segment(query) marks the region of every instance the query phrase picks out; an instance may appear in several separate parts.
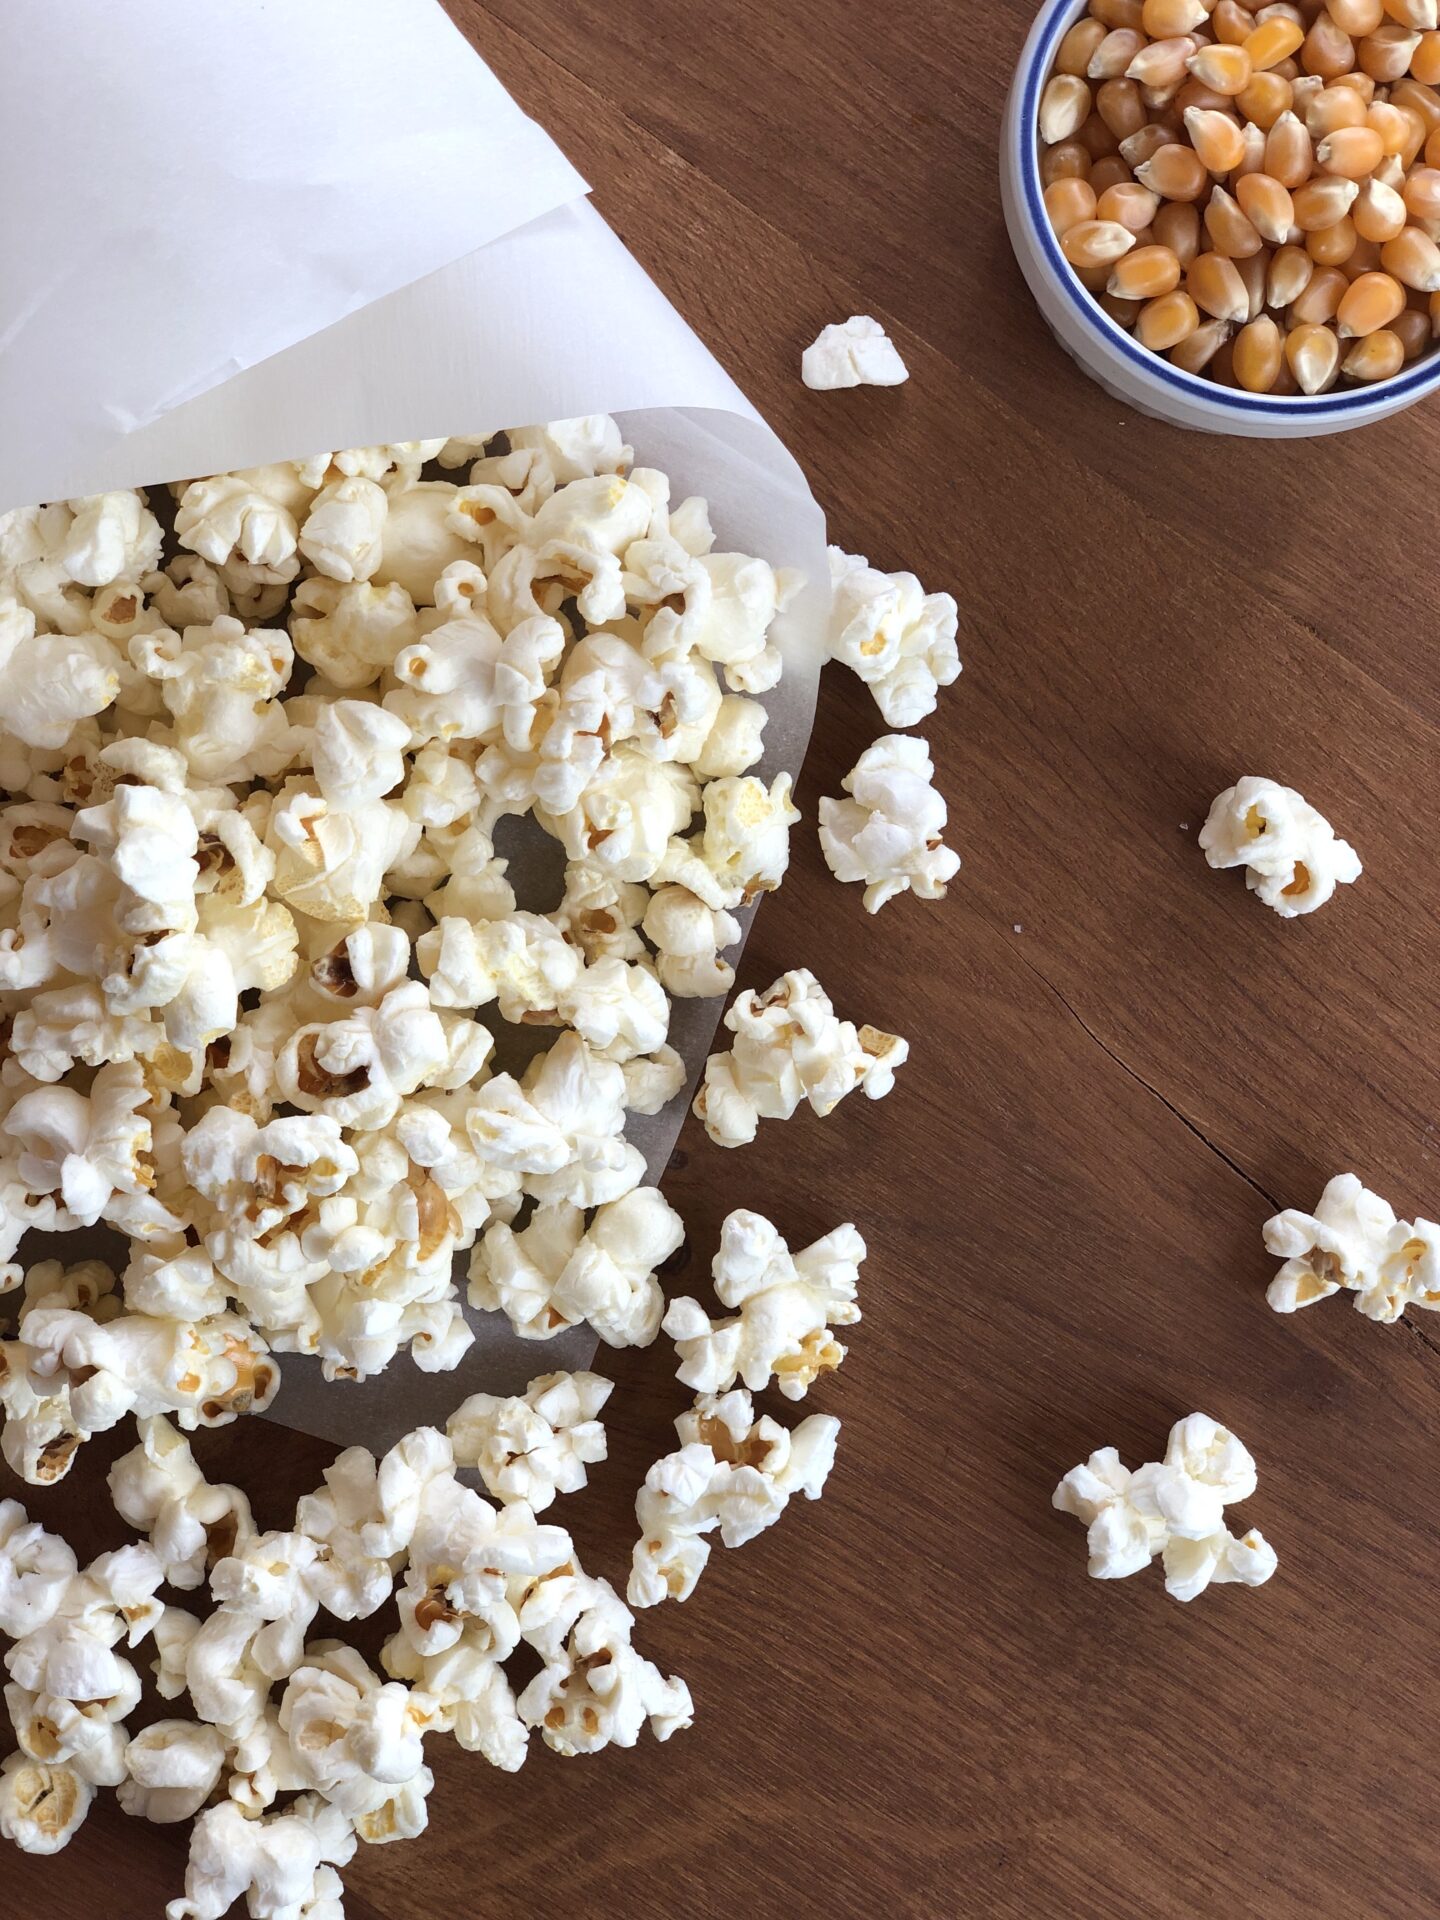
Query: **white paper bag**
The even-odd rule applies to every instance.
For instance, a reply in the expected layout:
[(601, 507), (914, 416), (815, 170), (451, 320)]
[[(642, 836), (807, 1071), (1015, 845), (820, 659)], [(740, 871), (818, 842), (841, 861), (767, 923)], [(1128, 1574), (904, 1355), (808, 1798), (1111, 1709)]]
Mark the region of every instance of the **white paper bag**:
[[(763, 773), (799, 768), (811, 726), (828, 600), (823, 519), (793, 458), (589, 204), (583, 182), (546, 134), (525, 117), (432, 0), (48, 0), (0, 15), (0, 342), (0, 509), (308, 455), (321, 449), (463, 434), (598, 411), (617, 413), (641, 460), (709, 499), (720, 545), (803, 570), (811, 585), (776, 626), (786, 674), (771, 697)], [(455, 1374), (426, 1376), (404, 1356), (366, 1385), (323, 1383), (317, 1362), (288, 1358), (274, 1417), (309, 1431), (378, 1448), (481, 1387), (512, 1391), (533, 1374), (586, 1361), (595, 1341), (584, 1327), (550, 1343), (520, 1343), (499, 1316), (473, 1315), (478, 1340)], [(716, 1001), (677, 1001), (671, 1037), (697, 1075), (719, 1012)], [(630, 1127), (657, 1179), (685, 1112), (682, 1100)]]

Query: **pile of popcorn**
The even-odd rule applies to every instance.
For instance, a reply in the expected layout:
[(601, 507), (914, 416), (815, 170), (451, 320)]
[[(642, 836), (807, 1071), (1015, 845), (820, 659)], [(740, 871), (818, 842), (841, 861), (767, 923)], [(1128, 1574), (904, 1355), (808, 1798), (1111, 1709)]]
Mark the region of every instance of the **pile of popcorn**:
[[(640, 466), (604, 415), (479, 438), (366, 447), (197, 480), (162, 493), (116, 492), (0, 516), (0, 655), (7, 691), (0, 740), (0, 1292), (14, 1293), (13, 1336), (0, 1341), (0, 1452), (37, 1489), (64, 1478), (87, 1439), (135, 1416), (137, 1443), (110, 1472), (113, 1505), (144, 1540), (86, 1566), (13, 1501), (0, 1506), (0, 1619), (17, 1751), (0, 1770), (0, 1833), (41, 1853), (66, 1845), (102, 1785), (137, 1817), (195, 1823), (186, 1891), (169, 1920), (213, 1920), (243, 1895), (253, 1915), (333, 1920), (354, 1848), (419, 1833), (430, 1781), (422, 1741), (445, 1732), (505, 1769), (521, 1765), (531, 1732), (570, 1755), (689, 1725), (690, 1694), (633, 1648), (634, 1616), (605, 1582), (583, 1573), (566, 1529), (537, 1520), (606, 1456), (601, 1375), (540, 1373), (521, 1397), (479, 1395), (377, 1459), (347, 1451), (283, 1533), (258, 1533), (241, 1489), (207, 1484), (185, 1435), (271, 1406), (289, 1353), (315, 1356), (331, 1382), (369, 1379), (401, 1356), (442, 1375), (473, 1343), (455, 1276), (463, 1258), (470, 1301), (537, 1342), (584, 1323), (611, 1348), (673, 1338), (692, 1402), (641, 1492), (628, 1599), (637, 1609), (692, 1592), (716, 1532), (733, 1547), (774, 1523), (792, 1494), (820, 1495), (839, 1425), (821, 1414), (787, 1428), (750, 1399), (771, 1384), (792, 1400), (841, 1363), (865, 1244), (849, 1224), (793, 1255), (770, 1222), (742, 1209), (727, 1219), (714, 1277), (728, 1320), (685, 1298), (665, 1306), (656, 1271), (685, 1237), (625, 1127), (678, 1097), (687, 1069), (668, 1039), (672, 998), (727, 994), (742, 910), (783, 879), (796, 812), (788, 775), (760, 778), (767, 694), (782, 676), (776, 624), (803, 582), (757, 557), (717, 551), (705, 504)], [(737, 1146), (765, 1120), (890, 1090), (906, 1041), (843, 1018), (803, 968), (735, 1002), (695, 1103), (714, 1141)], [(922, 741), (884, 737), (821, 813), (825, 856), (872, 909), (905, 889), (934, 900), (957, 865)], [(835, 550), (835, 653), (867, 683), (888, 725), (913, 726), (957, 673), (955, 602)], [(530, 816), (565, 852), (563, 890), (549, 912), (519, 910), (495, 836), (507, 816)], [(380, 1674), (330, 1633), (394, 1603)], [(156, 1688), (189, 1712), (130, 1733), (144, 1645)], [(96, 1229), (110, 1259), (34, 1260), (35, 1236)], [(491, 1065), (498, 1022), (545, 1042), (522, 1072)], [(503, 1664), (524, 1643), (543, 1667), (517, 1694)], [(164, 1601), (160, 1588), (209, 1594), (205, 1618)]]

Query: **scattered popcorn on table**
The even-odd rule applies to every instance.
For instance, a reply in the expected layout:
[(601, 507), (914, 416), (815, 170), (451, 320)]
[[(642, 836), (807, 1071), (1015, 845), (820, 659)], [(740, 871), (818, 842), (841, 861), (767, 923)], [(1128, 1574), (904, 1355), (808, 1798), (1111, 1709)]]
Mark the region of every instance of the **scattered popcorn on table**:
[(459, 1465), (477, 1469), (488, 1491), (501, 1502), (524, 1501), (536, 1513), (550, 1506), (559, 1493), (575, 1492), (587, 1485), (587, 1466), (606, 1459), (606, 1436), (599, 1415), (613, 1389), (612, 1383), (595, 1373), (550, 1373), (530, 1381), (523, 1396), (502, 1397), (481, 1393), (470, 1396), (450, 1417), (446, 1427)]
[(1295, 791), (1260, 777), (1247, 776), (1215, 798), (1197, 840), (1211, 868), (1246, 867), (1246, 885), (1283, 918), (1311, 913), (1330, 899), (1337, 885), (1352, 883), (1362, 875), (1361, 863), (1353, 848), (1337, 837), (1328, 822)]
[(751, 989), (740, 995), (725, 1016), (725, 1025), (737, 1036), (731, 1050), (710, 1054), (693, 1110), (704, 1122), (710, 1139), (729, 1148), (753, 1141), (760, 1118), (789, 1118), (805, 1100), (817, 1115), (829, 1114), (843, 1096), (861, 1087), (869, 1099), (880, 1099), (892, 1089), (895, 1073), (908, 1057), (908, 1043), (901, 1037), (839, 1020), (813, 973), (803, 968), (786, 973), (763, 994)]
[(1164, 1463), (1149, 1463), (1132, 1472), (1123, 1466), (1114, 1448), (1101, 1449), (1065, 1476), (1054, 1492), (1052, 1506), (1079, 1519), (1088, 1528), (1089, 1574), (1100, 1579), (1125, 1577), (1145, 1569), (1157, 1555), (1161, 1557), (1167, 1594), (1184, 1602), (1197, 1597), (1208, 1585), (1235, 1582), (1257, 1587), (1269, 1579), (1278, 1565), (1276, 1554), (1256, 1529), (1234, 1537), (1224, 1525), (1223, 1508), (1249, 1498), (1258, 1483), (1253, 1458), (1238, 1440), (1207, 1415), (1195, 1413), (1179, 1421), (1171, 1431)]
[(957, 648), (958, 608), (951, 594), (925, 594), (914, 574), (884, 574), (865, 559), (832, 546), (828, 549), (832, 596), (829, 657), (849, 666), (869, 688), (888, 727), (913, 727), (935, 710), (939, 687), (950, 685), (962, 671)]
[(675, 1423), (682, 1447), (653, 1464), (635, 1503), (641, 1534), (634, 1550), (627, 1597), (632, 1607), (649, 1607), (669, 1597), (684, 1601), (692, 1593), (711, 1551), (705, 1534), (718, 1529), (725, 1547), (740, 1546), (777, 1521), (793, 1493), (818, 1500), (834, 1459), (840, 1424), (833, 1416), (811, 1414), (791, 1431), (766, 1415), (756, 1417), (749, 1393), (738, 1388), (722, 1395), (704, 1394)]
[(1335, 1175), (1327, 1184), (1312, 1215), (1290, 1208), (1266, 1221), (1263, 1231), (1266, 1249), (1285, 1263), (1267, 1288), (1267, 1301), (1277, 1312), (1292, 1312), (1346, 1288), (1354, 1294), (1355, 1309), (1375, 1321), (1394, 1322), (1410, 1307), (1440, 1309), (1440, 1225), (1418, 1217), (1414, 1222), (1399, 1220), (1386, 1201), (1364, 1187), (1354, 1174)]
[(724, 1305), (739, 1310), (736, 1320), (713, 1322), (698, 1301), (682, 1295), (671, 1301), (662, 1325), (675, 1341), (682, 1361), (676, 1377), (701, 1393), (725, 1393), (740, 1378), (749, 1390), (760, 1391), (774, 1379), (786, 1398), (801, 1399), (816, 1379), (840, 1366), (847, 1350), (830, 1336), (830, 1327), (857, 1324), (861, 1317), (856, 1297), (860, 1266), (866, 1257), (865, 1243), (853, 1225), (842, 1225), (794, 1255), (769, 1220), (748, 1210), (736, 1210), (726, 1217), (712, 1268), (715, 1290)]
[(934, 770), (927, 743), (912, 736), (888, 735), (870, 746), (842, 782), (850, 800), (822, 798), (819, 804), (819, 834), (822, 851), (832, 873), (842, 882), (865, 881), (865, 910), (871, 914), (907, 888), (923, 900), (944, 899), (948, 882), (961, 867), (960, 857), (941, 843), (948, 815), (945, 801), (932, 785)]
[(905, 382), (909, 373), (899, 353), (878, 322), (868, 316), (854, 316), (845, 322), (827, 325), (802, 356), (802, 377), (807, 388), (829, 390), (863, 385), (892, 386)]

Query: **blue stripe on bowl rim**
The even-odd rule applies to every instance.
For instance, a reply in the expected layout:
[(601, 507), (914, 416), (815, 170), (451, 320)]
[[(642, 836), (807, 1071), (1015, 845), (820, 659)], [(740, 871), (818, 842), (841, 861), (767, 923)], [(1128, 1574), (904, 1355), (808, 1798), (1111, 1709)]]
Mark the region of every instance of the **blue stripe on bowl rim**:
[(1179, 369), (1163, 357), (1137, 344), (1105, 311), (1081, 283), (1061, 250), (1045, 210), (1039, 171), (1038, 112), (1040, 92), (1050, 73), (1059, 40), (1082, 12), (1075, 0), (1048, 0), (1040, 19), (1048, 12), (1050, 19), (1028, 59), (1018, 124), (1021, 144), (1020, 173), (1025, 211), (1044, 256), (1054, 270), (1061, 291), (1074, 309), (1125, 359), (1160, 384), (1220, 408), (1253, 415), (1291, 417), (1297, 414), (1348, 415), (1366, 410), (1381, 401), (1405, 399), (1440, 384), (1440, 349), (1431, 349), (1413, 370), (1367, 386), (1324, 395), (1263, 396), (1229, 388)]

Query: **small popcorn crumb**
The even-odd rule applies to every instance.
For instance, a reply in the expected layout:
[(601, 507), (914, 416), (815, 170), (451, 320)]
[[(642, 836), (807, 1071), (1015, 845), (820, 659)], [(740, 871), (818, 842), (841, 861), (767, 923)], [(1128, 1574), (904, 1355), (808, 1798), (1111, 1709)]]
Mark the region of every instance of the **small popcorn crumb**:
[(1023, 933), (1023, 928), (1022, 923), (1013, 923), (1012, 930), (1017, 935)]
[(904, 361), (878, 322), (868, 316), (853, 316), (844, 323), (826, 326), (802, 357), (802, 377), (807, 387), (816, 390), (830, 390), (861, 385), (890, 386), (901, 384), (909, 377)]

